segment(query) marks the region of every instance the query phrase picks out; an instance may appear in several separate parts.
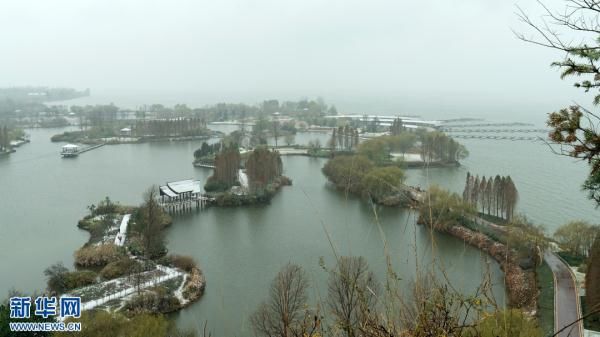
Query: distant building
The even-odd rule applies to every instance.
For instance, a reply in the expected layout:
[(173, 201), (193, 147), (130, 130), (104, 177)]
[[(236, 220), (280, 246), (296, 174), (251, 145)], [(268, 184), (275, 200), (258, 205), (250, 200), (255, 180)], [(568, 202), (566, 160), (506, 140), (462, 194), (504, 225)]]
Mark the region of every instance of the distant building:
[(441, 123), (440, 121), (432, 120), (422, 120), (422, 119), (410, 116), (398, 116), (376, 115), (333, 115), (331, 116), (325, 116), (325, 118), (330, 119), (340, 119), (353, 120), (364, 123), (369, 123), (376, 122), (380, 126), (390, 126), (396, 118), (400, 118), (404, 127), (413, 128), (418, 128), (418, 127), (434, 129), (438, 127)]
[(120, 135), (123, 136), (131, 136), (132, 132), (132, 130), (133, 129), (125, 127), (127, 128), (122, 128), (120, 131)]
[(79, 147), (77, 145), (71, 144), (66, 144), (68, 145), (64, 145), (61, 150), (61, 156), (66, 157), (72, 157), (77, 156), (79, 151)]

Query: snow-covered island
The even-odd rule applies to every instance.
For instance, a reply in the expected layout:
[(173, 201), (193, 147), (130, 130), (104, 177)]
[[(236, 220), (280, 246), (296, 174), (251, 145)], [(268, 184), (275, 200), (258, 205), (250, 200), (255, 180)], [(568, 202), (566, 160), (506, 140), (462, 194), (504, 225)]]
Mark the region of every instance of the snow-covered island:
[[(203, 273), (191, 257), (167, 254), (163, 238), (165, 228), (171, 224), (171, 219), (158, 204), (151, 189), (145, 197), (145, 203), (138, 207), (121, 206), (107, 198), (96, 205), (89, 206), (90, 213), (78, 222), (78, 227), (89, 232), (90, 237), (87, 243), (74, 253), (76, 271), (69, 271), (61, 265), (49, 268), (48, 290), (58, 296), (76, 296), (81, 297), (83, 311), (90, 310), (104, 310), (121, 312), (128, 316), (144, 313), (166, 313), (179, 310), (200, 298), (204, 291), (206, 282)], [(54, 281), (58, 278), (70, 280), (65, 287), (56, 287)]]

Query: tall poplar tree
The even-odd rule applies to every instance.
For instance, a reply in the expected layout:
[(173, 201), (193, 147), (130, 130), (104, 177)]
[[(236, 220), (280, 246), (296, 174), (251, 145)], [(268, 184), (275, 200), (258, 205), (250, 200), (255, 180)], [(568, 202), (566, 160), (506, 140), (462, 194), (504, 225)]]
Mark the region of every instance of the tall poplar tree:
[(482, 213), (485, 213), (486, 203), (486, 192), (487, 182), (485, 176), (482, 177), (479, 187), (479, 201), (481, 208)]
[(465, 187), (462, 194), (464, 202), (470, 202), (471, 190), (471, 176), (470, 172), (467, 172), (466, 180), (465, 183)]

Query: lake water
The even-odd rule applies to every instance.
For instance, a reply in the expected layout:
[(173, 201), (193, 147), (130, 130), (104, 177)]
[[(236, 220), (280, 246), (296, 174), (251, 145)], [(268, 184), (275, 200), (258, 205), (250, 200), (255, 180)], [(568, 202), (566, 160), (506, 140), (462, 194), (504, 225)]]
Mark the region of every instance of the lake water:
[[(387, 242), (393, 265), (406, 288), (415, 274), (415, 251), (418, 255), (420, 267), (428, 266), (434, 258), (445, 266), (454, 285), (465, 290), (471, 290), (478, 285), (486, 265), (483, 254), (455, 239), (439, 235), (430, 236), (428, 231), (414, 224), (414, 214), (406, 210), (378, 208), (378, 224), (371, 208), (361, 200), (343, 195), (329, 188), (320, 170), (326, 160), (304, 157), (284, 157), (284, 174), (293, 179), (293, 186), (284, 187), (270, 205), (241, 208), (210, 208), (202, 212), (178, 216), (167, 234), (169, 250), (173, 253), (193, 255), (208, 277), (206, 293), (198, 302), (173, 316), (180, 325), (201, 328), (205, 321), (216, 335), (245, 335), (249, 328), (247, 317), (266, 295), (270, 281), (285, 263), (294, 262), (305, 267), (314, 286), (311, 291), (314, 300), (325, 295), (327, 274), (318, 266), (321, 255), (329, 267), (333, 262), (333, 253), (365, 256), (381, 281), (385, 278), (384, 237)], [(151, 185), (189, 178), (204, 180), (211, 174), (210, 170), (192, 167), (193, 151), (201, 145), (199, 141), (104, 146), (73, 159), (61, 159), (58, 155), (62, 144), (49, 142), (50, 136), (64, 129), (28, 130), (32, 142), (21, 147), (12, 155), (0, 158), (0, 295), (12, 288), (28, 291), (44, 288), (43, 269), (59, 260), (71, 267), (73, 251), (86, 242), (89, 234), (76, 228), (76, 221), (87, 213), (86, 207), (107, 196), (124, 204), (140, 204), (143, 192)], [(587, 172), (586, 165), (552, 153), (541, 143), (480, 140), (461, 140), (471, 153), (460, 168), (408, 170), (408, 183), (425, 187), (435, 183), (461, 193), (467, 170), (482, 175), (511, 174), (520, 193), (519, 210), (536, 223), (544, 224), (550, 233), (559, 225), (572, 219), (596, 220), (599, 213), (579, 188)], [(491, 267), (497, 297), (502, 301), (502, 275), (495, 263)], [(300, 144), (320, 136), (324, 145), (326, 135), (303, 134), (295, 138)], [(332, 240), (333, 248), (327, 238), (327, 233)]]

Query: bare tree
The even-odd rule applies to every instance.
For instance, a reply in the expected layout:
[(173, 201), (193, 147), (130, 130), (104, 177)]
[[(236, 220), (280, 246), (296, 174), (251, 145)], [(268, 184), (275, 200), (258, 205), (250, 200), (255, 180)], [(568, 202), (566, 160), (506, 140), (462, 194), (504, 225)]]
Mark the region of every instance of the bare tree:
[(308, 281), (305, 272), (300, 266), (292, 264), (287, 264), (278, 274), (271, 284), (269, 295), (269, 299), (261, 304), (257, 311), (251, 316), (250, 320), (254, 330), (257, 335), (266, 336), (278, 336), (282, 337), (301, 336), (306, 318), (304, 307), (307, 301), (307, 295)]
[(158, 194), (158, 190), (156, 186), (153, 186), (148, 189), (144, 196), (144, 202), (138, 211), (136, 222), (136, 229), (141, 237), (144, 250), (144, 254), (146, 258), (151, 258), (161, 254), (164, 249), (164, 235), (162, 231), (164, 223), (163, 224), (165, 215), (163, 210), (157, 200)]
[(352, 257), (344, 256), (339, 258), (337, 265), (330, 273), (328, 284), (328, 305), (338, 327), (349, 337), (356, 336), (362, 324), (368, 321), (370, 313), (374, 313), (375, 306), (379, 292), (379, 285), (375, 278), (374, 274), (370, 271), (366, 260), (362, 257)]

